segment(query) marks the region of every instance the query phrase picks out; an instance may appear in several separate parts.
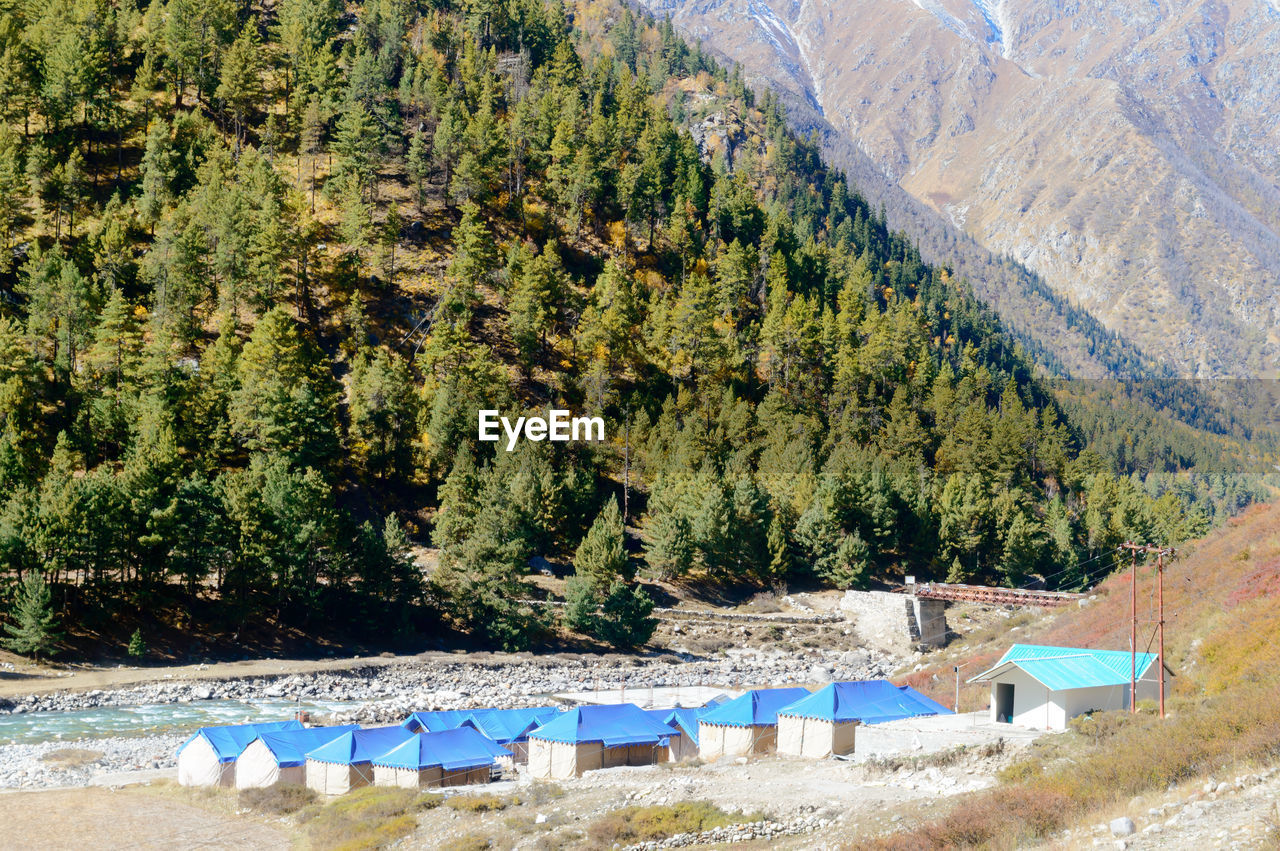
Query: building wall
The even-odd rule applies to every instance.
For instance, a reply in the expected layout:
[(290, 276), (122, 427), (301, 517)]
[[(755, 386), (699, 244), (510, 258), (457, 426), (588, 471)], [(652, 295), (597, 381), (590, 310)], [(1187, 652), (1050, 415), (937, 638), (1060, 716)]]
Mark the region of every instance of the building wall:
[(1011, 724), (1036, 729), (1061, 729), (1066, 725), (1062, 706), (1054, 702), (1052, 693), (1035, 679), (1019, 669), (1014, 669), (991, 682), (990, 720), (997, 723), (997, 683), (1008, 683), (1014, 685), (1014, 699)]
[[(1022, 671), (1015, 669), (991, 682), (990, 718), (994, 723), (997, 719), (997, 683), (1013, 683), (1015, 690), (1012, 724), (1035, 729), (1065, 729), (1070, 719), (1093, 711), (1112, 711), (1129, 709), (1129, 684), (1051, 691)], [(1137, 686), (1138, 700), (1158, 700), (1159, 682), (1156, 675), (1157, 665), (1153, 664)], [(1169, 675), (1165, 673), (1166, 697), (1170, 688)]]

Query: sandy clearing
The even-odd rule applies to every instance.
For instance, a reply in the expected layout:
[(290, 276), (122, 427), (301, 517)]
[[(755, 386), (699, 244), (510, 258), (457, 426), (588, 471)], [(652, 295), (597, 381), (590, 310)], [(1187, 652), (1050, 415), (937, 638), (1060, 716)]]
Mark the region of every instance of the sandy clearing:
[[(0, 672), (0, 698), (15, 697), (64, 691), (104, 690), (155, 682), (218, 680), (251, 677), (344, 670), (354, 668), (411, 662), (424, 657), (415, 655), (402, 656), (348, 657), (322, 660), (264, 659), (172, 666), (134, 667), (86, 667), (61, 671), (47, 668), (25, 669), (18, 675)], [(453, 654), (441, 653), (440, 658), (452, 658)]]
[(205, 849), (276, 849), (289, 847), (289, 836), (257, 821), (217, 813), (143, 790), (116, 790), (90, 788), (0, 794), (0, 825), (4, 825), (3, 847), (17, 851), (33, 851), (37, 849), (110, 848), (119, 851), (142, 849), (200, 848)]

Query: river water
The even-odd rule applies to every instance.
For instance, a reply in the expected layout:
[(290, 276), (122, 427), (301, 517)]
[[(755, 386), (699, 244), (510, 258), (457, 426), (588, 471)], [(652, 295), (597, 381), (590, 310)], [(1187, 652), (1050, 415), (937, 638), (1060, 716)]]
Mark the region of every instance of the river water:
[(316, 714), (325, 714), (350, 708), (359, 704), (347, 701), (315, 702), (265, 698), (251, 701), (215, 699), (163, 704), (111, 707), (67, 711), (37, 712), (0, 715), (0, 744), (22, 744), (56, 740), (71, 740), (104, 736), (134, 736), (191, 731), (203, 726), (290, 720), (299, 709)]

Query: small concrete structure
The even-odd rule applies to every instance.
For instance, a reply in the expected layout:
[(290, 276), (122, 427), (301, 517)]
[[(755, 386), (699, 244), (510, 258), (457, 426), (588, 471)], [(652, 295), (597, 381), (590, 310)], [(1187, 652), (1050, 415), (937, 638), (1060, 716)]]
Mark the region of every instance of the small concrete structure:
[[(990, 721), (1027, 727), (1056, 730), (1065, 729), (1070, 719), (1090, 712), (1127, 709), (1131, 708), (1130, 681), (1135, 659), (1129, 651), (1124, 651), (1014, 644), (992, 668), (970, 679), (970, 683), (991, 683)], [(1157, 699), (1159, 691), (1157, 654), (1139, 652), (1136, 656), (1137, 700)], [(1163, 671), (1167, 689), (1170, 673), (1166, 667)]]
[(895, 652), (922, 645), (933, 647), (944, 646), (947, 640), (948, 628), (945, 616), (946, 601), (920, 597), (908, 592), (916, 586), (914, 582), (907, 585), (908, 593), (881, 591), (846, 591), (838, 606), (853, 623), (864, 643), (879, 650)]

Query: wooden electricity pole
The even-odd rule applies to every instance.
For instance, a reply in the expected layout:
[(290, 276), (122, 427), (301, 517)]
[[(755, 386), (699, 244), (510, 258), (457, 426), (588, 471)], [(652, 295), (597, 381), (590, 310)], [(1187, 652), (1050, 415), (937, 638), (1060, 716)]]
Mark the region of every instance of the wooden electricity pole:
[(1136, 563), (1138, 553), (1155, 554), (1157, 558), (1158, 633), (1159, 645), (1157, 660), (1157, 675), (1159, 679), (1159, 709), (1161, 718), (1165, 718), (1165, 693), (1164, 672), (1165, 664), (1164, 643), (1163, 560), (1166, 555), (1173, 556), (1175, 549), (1156, 545), (1127, 542), (1120, 547), (1132, 552), (1131, 581), (1131, 685), (1130, 696), (1131, 712), (1136, 713), (1136, 646), (1137, 624), (1136, 599)]

